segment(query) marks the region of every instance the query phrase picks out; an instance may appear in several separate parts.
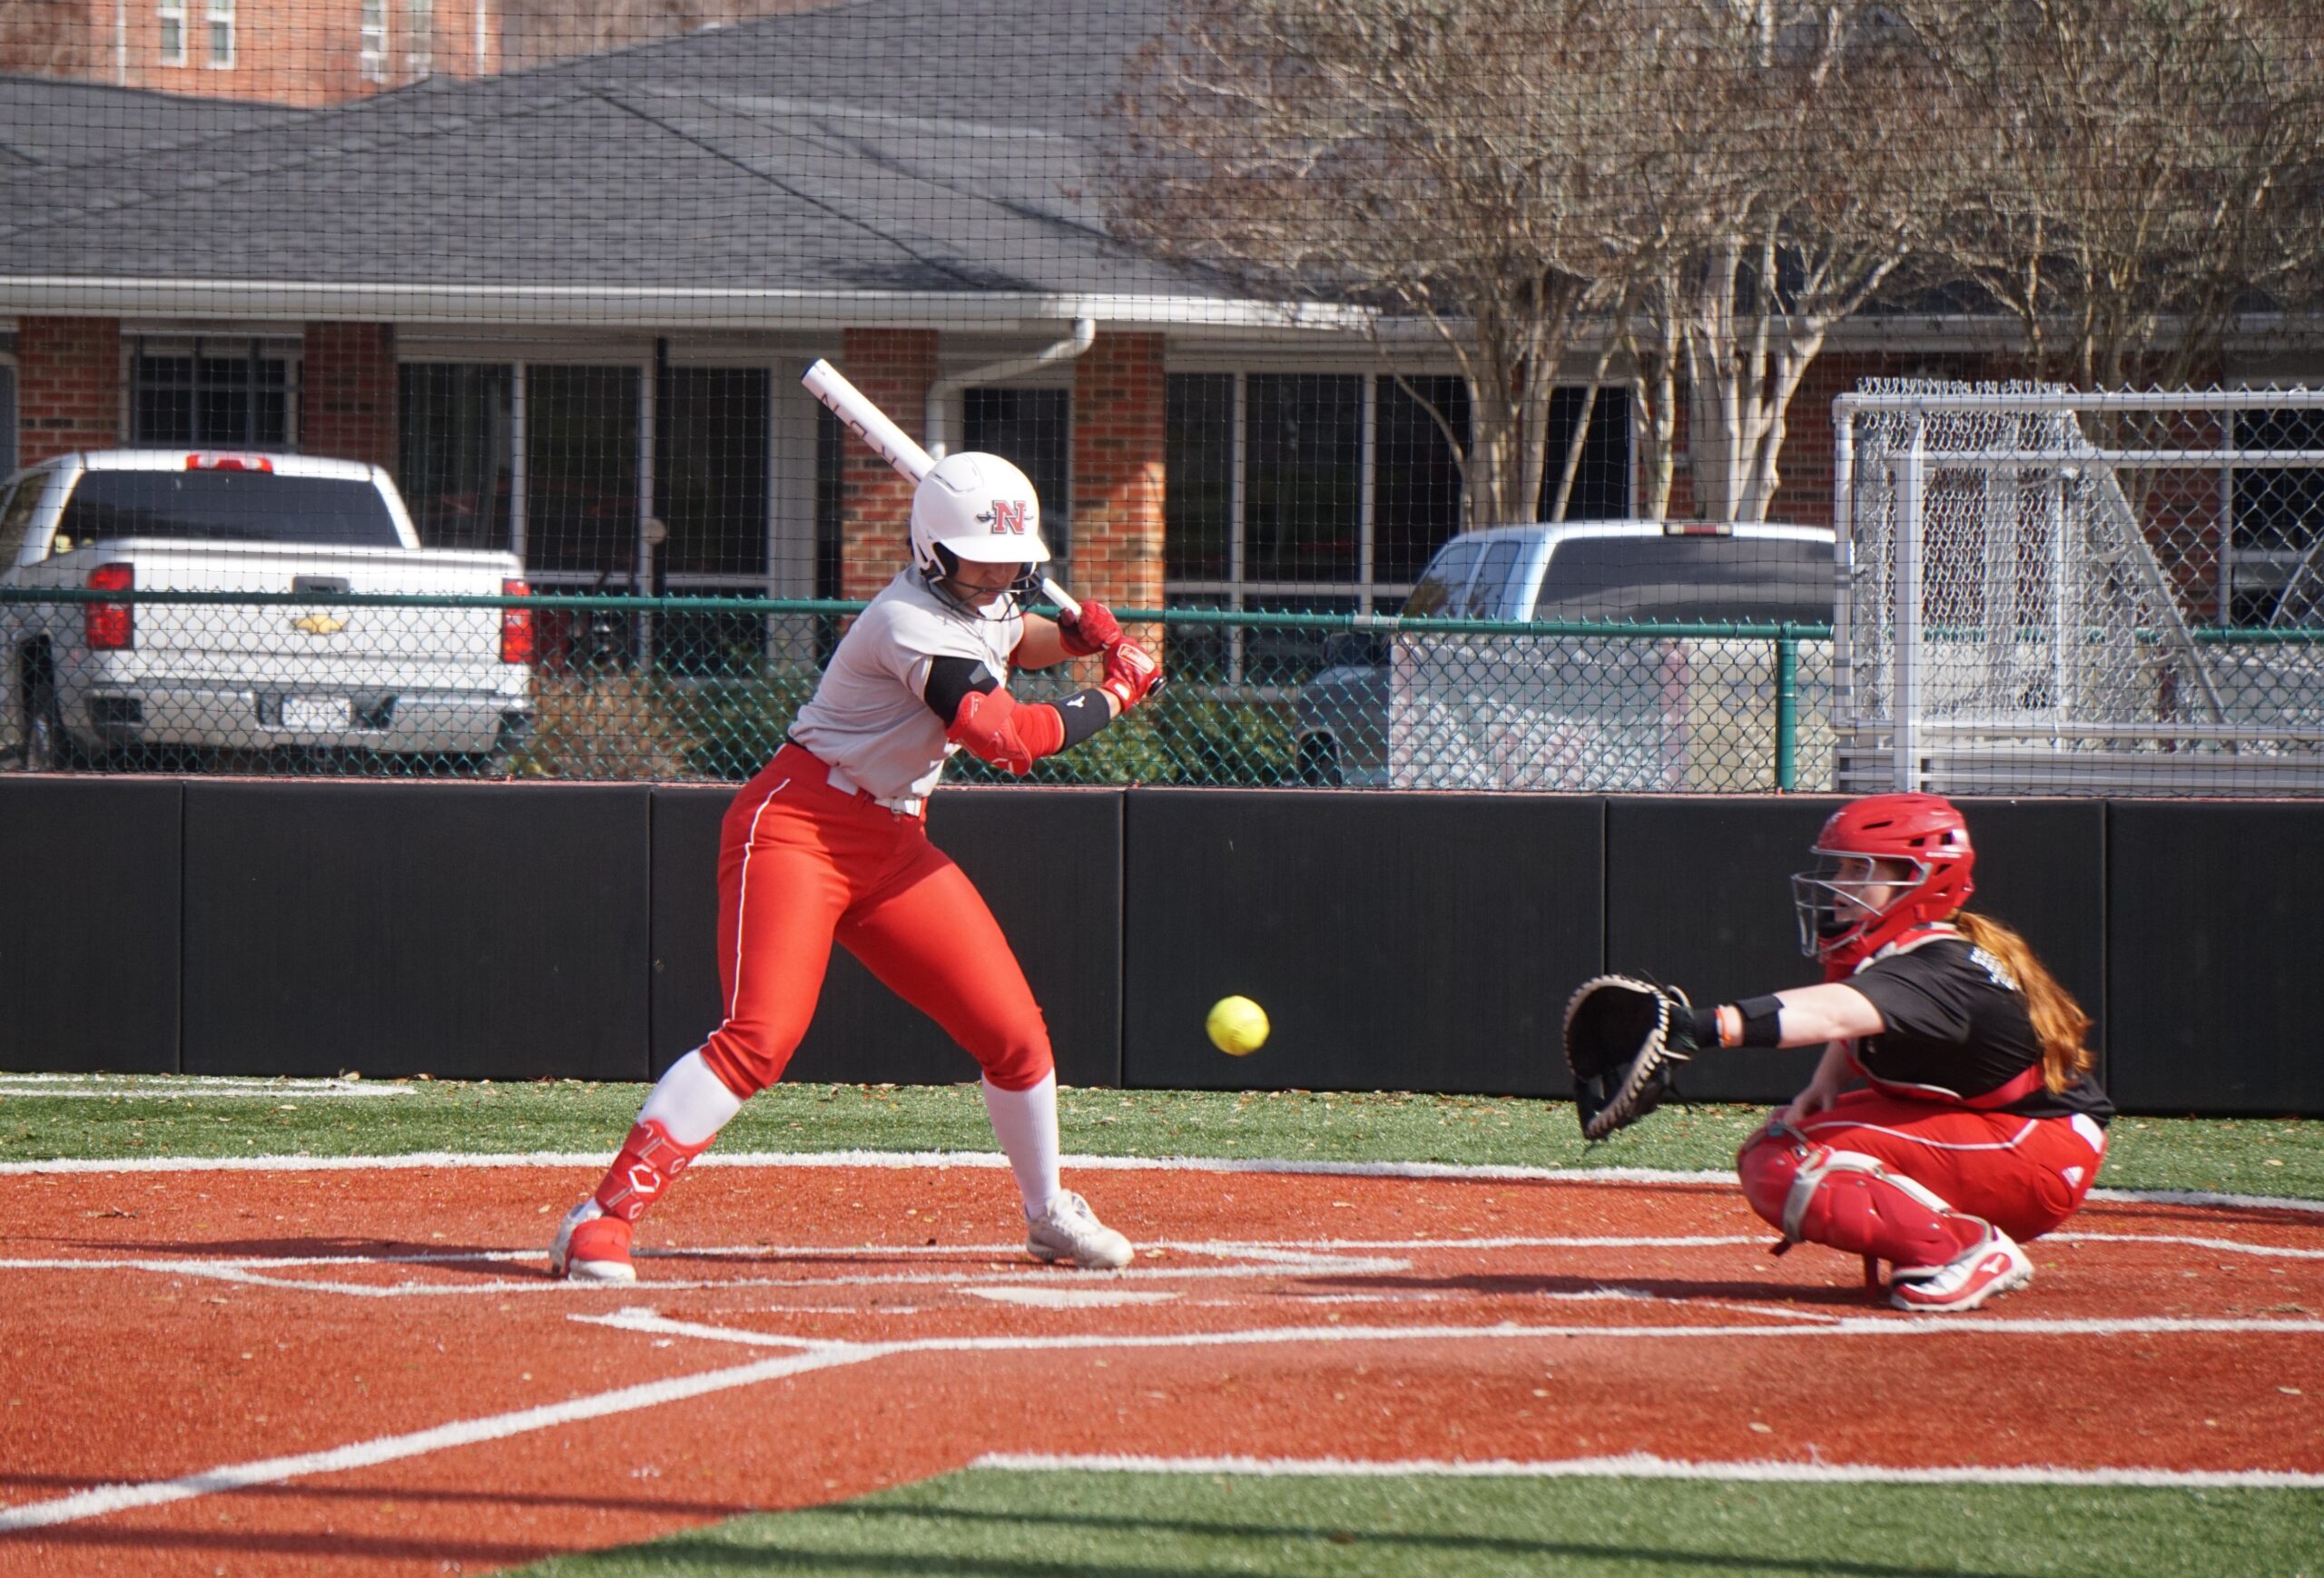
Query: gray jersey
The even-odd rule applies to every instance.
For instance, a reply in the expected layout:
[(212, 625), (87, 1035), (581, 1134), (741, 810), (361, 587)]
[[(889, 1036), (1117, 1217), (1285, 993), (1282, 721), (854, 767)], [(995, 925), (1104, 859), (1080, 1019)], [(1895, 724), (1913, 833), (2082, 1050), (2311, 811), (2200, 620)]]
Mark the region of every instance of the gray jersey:
[(936, 785), (945, 760), (959, 747), (946, 740), (946, 725), (923, 700), (933, 657), (956, 656), (980, 662), (1005, 686), (1009, 676), (1009, 658), (1023, 634), (1022, 616), (987, 620), (964, 612), (930, 589), (916, 572), (907, 568), (880, 592), (841, 640), (811, 700), (797, 713), (790, 735), (822, 760), (843, 771), (860, 788), (881, 799), (924, 797)]

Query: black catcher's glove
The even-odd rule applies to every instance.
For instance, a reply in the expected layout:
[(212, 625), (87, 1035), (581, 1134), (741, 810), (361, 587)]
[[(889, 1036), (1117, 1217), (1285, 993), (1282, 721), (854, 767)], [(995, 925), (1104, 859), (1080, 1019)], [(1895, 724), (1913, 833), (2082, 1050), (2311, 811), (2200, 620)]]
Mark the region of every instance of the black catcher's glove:
[(1649, 1114), (1670, 1093), (1674, 1065), (1689, 1060), (1697, 1048), (1690, 1002), (1683, 991), (1631, 977), (1609, 974), (1589, 980), (1577, 989), (1567, 1004), (1563, 1030), (1564, 1051), (1573, 1079), (1578, 1115), (1586, 1139), (1595, 1141)]

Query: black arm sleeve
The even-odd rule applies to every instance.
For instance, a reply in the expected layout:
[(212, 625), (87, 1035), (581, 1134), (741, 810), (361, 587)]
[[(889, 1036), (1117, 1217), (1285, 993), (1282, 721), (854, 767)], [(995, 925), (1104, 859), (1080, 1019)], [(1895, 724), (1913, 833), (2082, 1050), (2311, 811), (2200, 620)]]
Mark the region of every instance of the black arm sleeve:
[(1060, 749), (1078, 745), (1105, 728), (1113, 720), (1106, 692), (1092, 688), (1078, 692), (1053, 705), (1064, 725), (1064, 741)]
[(990, 694), (999, 688), (999, 681), (980, 660), (950, 656), (931, 657), (930, 672), (923, 689), (923, 699), (949, 731), (957, 717), (961, 701), (971, 692)]

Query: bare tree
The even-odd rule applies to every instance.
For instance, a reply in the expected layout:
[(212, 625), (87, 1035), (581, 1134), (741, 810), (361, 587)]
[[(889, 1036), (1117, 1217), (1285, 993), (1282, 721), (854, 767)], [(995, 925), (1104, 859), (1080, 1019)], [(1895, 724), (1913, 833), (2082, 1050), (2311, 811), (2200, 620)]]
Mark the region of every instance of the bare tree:
[(1679, 399), (1689, 399), (1689, 444), (1696, 512), (1711, 520), (1762, 519), (1775, 498), (1790, 404), (1836, 326), (1865, 307), (1905, 259), (1934, 211), (1926, 187), (1925, 150), (1943, 138), (1944, 104), (1928, 92), (1933, 74), (1925, 52), (1886, 5), (1846, 0), (1640, 0), (1658, 24), (1640, 35), (1640, 69), (1684, 88), (1641, 104), (1640, 167), (1649, 171), (1633, 223), (1652, 232), (1652, 268), (1633, 282), (1632, 311), (1621, 326), (1639, 416), (1648, 515), (1668, 513)]
[(2034, 375), (2090, 388), (2207, 380), (2217, 376), (2221, 341), (2240, 311), (2310, 292), (2324, 248), (2324, 41), (2311, 0), (2018, 0), (1986, 7), (1913, 0), (1921, 25), (1942, 55), (1960, 106), (1957, 196), (1933, 243), (1944, 263), (2018, 321)]
[(1551, 398), (1561, 365), (1620, 294), (1630, 240), (1614, 219), (1625, 202), (1620, 84), (1632, 0), (1192, 0), (1130, 68), (1118, 110), (1112, 189), (1117, 232), (1275, 299), (1329, 302), (1425, 324), (1459, 365), (1471, 399), (1467, 430), (1436, 414), (1463, 468), (1465, 515), (1471, 526), (1533, 518), (1543, 489)]
[(1633, 396), (1648, 482), (1644, 509), (1661, 514), (1670, 498), (1679, 401), (1691, 394), (1690, 449), (1699, 508), (1717, 518), (1759, 518), (1774, 496), (1787, 406), (1834, 325), (1863, 306), (1904, 258), (1926, 201), (1900, 166), (1925, 128), (1902, 90), (1927, 67), (1885, 5), (1856, 0), (1190, 0), (1132, 70), (1122, 106), (1115, 222), (1122, 233), (1275, 296), (1354, 304), (1427, 323), (1459, 363), (1472, 399), (1468, 436), (1445, 429), (1462, 456), (1471, 525), (1533, 518), (1550, 474), (1556, 512), (1569, 497), (1585, 421), (1564, 457), (1547, 456), (1549, 399), (1560, 369), (1594, 353), (1596, 378), (1620, 363)]

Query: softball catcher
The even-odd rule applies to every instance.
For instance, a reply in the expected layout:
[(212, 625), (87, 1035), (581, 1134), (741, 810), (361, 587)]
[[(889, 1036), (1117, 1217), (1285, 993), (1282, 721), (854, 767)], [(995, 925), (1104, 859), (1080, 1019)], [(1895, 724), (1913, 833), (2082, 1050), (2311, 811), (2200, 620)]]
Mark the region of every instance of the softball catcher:
[(1672, 1066), (1709, 1049), (1824, 1047), (1809, 1084), (1740, 1148), (1737, 1165), (1747, 1202), (1790, 1244), (1813, 1242), (1862, 1256), (1870, 1285), (1888, 1261), (1887, 1299), (1899, 1308), (1936, 1313), (1967, 1311), (2032, 1279), (2034, 1266), (2019, 1244), (2055, 1228), (2081, 1206), (2102, 1161), (2112, 1106), (2093, 1078), (2083, 1040), (2090, 1020), (2013, 929), (1962, 909), (1973, 892), (1974, 849), (1959, 810), (1936, 795), (1901, 793), (1859, 799), (1829, 817), (1814, 845), (1817, 866), (1791, 879), (1803, 952), (1824, 963), (1826, 982), (1699, 1010), (1678, 990), (1628, 977), (1600, 977), (1579, 989), (1568, 1007), (1564, 1039), (1586, 1136), (1596, 1139), (1645, 1115), (1669, 1093)]
[[(949, 755), (960, 749), (1015, 773), (1093, 735), (1157, 687), (1160, 668), (1099, 603), (1058, 623), (1023, 610), (1048, 551), (1032, 485), (1016, 467), (990, 454), (962, 452), (940, 460), (917, 486), (909, 525), (912, 563), (879, 593), (842, 638), (783, 746), (736, 797), (724, 818), (719, 868), (719, 959), (724, 1017), (703, 1046), (679, 1060), (655, 1086), (603, 1182), (563, 1219), (549, 1255), (553, 1276), (632, 1282), (632, 1227), (754, 1093), (777, 1080), (809, 1025), (835, 941), (907, 1001), (934, 1019), (981, 1065), (984, 1104), (1022, 1195), (1031, 1256), (1091, 1268), (1127, 1265), (1132, 1247), (1059, 1181), (1055, 1073), (1047, 1026), (1013, 952), (975, 886), (927, 837), (923, 811)], [(1103, 680), (1054, 705), (1019, 702), (1007, 688), (1011, 670), (1103, 653)]]

